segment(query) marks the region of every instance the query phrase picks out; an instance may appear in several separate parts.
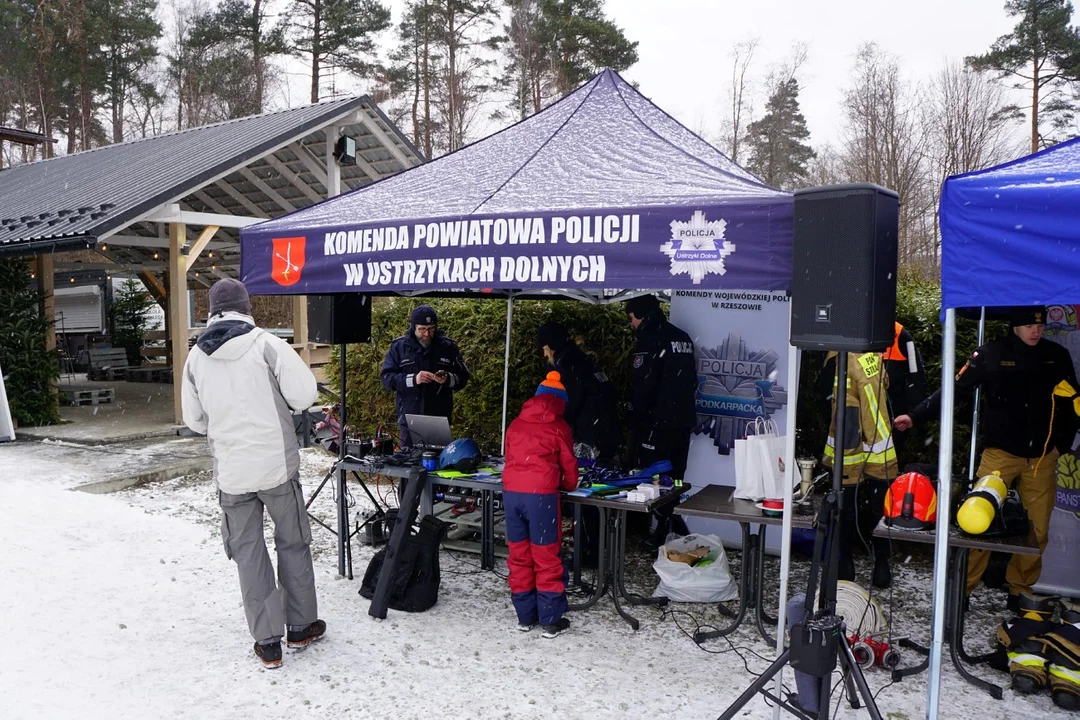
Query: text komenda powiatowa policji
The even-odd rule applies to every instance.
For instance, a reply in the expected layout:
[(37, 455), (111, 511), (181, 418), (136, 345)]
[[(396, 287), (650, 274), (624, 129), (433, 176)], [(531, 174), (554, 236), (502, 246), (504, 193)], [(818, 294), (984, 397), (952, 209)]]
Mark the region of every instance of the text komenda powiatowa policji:
[[(422, 250), (436, 251), (457, 248), (490, 247), (498, 254), (455, 257), (384, 259), (342, 263), (347, 286), (421, 285), (478, 284), (509, 282), (561, 282), (578, 284), (603, 283), (606, 278), (605, 248), (626, 243), (638, 243), (640, 238), (640, 216), (636, 214), (609, 214), (456, 220), (324, 233), (323, 252), (324, 257), (342, 257)], [(523, 246), (550, 246), (561, 244), (574, 252), (559, 254), (518, 254), (505, 251)]]

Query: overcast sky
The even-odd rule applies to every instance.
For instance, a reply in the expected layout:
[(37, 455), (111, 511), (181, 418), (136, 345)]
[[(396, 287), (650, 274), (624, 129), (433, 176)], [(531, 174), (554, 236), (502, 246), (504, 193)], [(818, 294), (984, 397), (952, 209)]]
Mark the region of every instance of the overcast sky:
[(905, 0), (899, 3), (873, 0), (607, 0), (607, 12), (630, 39), (639, 41), (639, 62), (624, 74), (639, 84), (642, 92), (688, 127), (718, 129), (730, 82), (732, 46), (750, 37), (760, 37), (761, 45), (754, 65), (763, 77), (770, 65), (782, 62), (795, 42), (806, 42), (810, 52), (799, 78), (802, 89), (800, 100), (811, 134), (811, 143), (836, 142), (839, 111), (857, 47), (871, 40), (898, 57), (904, 74), (914, 82), (931, 76), (947, 61), (986, 51), (996, 38), (1009, 32), (1014, 22), (1005, 16), (1002, 0)]
[[(857, 47), (871, 40), (898, 57), (903, 73), (912, 83), (925, 82), (949, 59), (960, 60), (967, 55), (985, 52), (996, 38), (1010, 31), (1014, 22), (1003, 13), (1004, 0), (906, 0), (897, 3), (878, 0), (636, 0), (607, 0), (606, 12), (638, 46), (639, 62), (623, 74), (628, 80), (637, 82), (642, 92), (679, 121), (715, 142), (720, 133), (730, 84), (733, 45), (756, 36), (761, 41), (752, 70), (763, 80), (770, 67), (786, 60), (795, 42), (806, 42), (810, 54), (799, 75), (802, 108), (812, 134), (810, 143), (837, 142), (841, 103)], [(308, 86), (301, 69), (288, 80), (292, 106), (305, 103)], [(404, 0), (389, 0), (395, 23), (400, 19)], [(755, 102), (755, 113), (760, 116), (765, 97)]]

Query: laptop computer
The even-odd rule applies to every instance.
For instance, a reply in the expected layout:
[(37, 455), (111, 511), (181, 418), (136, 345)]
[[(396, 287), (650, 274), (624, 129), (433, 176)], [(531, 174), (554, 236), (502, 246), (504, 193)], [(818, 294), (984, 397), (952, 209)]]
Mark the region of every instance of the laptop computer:
[(405, 418), (407, 427), (413, 442), (413, 447), (421, 447), (429, 449), (442, 449), (452, 441), (449, 423), (447, 417), (406, 414)]

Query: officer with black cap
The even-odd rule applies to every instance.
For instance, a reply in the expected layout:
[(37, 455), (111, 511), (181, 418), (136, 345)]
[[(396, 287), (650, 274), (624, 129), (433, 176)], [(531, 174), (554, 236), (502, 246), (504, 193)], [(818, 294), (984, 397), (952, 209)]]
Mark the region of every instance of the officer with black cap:
[[(1027, 512), (1040, 549), (1039, 556), (1017, 555), (1010, 562), (1006, 576), (1010, 586), (1009, 609), (1017, 611), (1019, 593), (1030, 590), (1042, 571), (1041, 554), (1047, 544), (1049, 523), (1055, 500), (1055, 473), (1058, 454), (1069, 451), (1076, 431), (1075, 416), (1070, 407), (1054, 409), (1053, 389), (1063, 379), (1076, 386), (1075, 372), (1069, 352), (1061, 345), (1042, 338), (1046, 315), (1044, 306), (1012, 308), (1009, 313), (1011, 333), (976, 349), (956, 376), (955, 386), (959, 395), (970, 396), (978, 386), (982, 388), (983, 419), (980, 425), (983, 450), (977, 478), (997, 472), (1009, 488), (1015, 484)], [(940, 389), (913, 409), (910, 415), (897, 416), (894, 423), (897, 430), (906, 430), (916, 423), (937, 417), (940, 407)], [(989, 560), (988, 551), (972, 550), (969, 555), (967, 594), (971, 592), (981, 579)]]
[(470, 375), (457, 344), (439, 330), (437, 314), (431, 306), (419, 305), (410, 314), (410, 328), (406, 335), (393, 341), (385, 358), (381, 372), (383, 386), (396, 393), (395, 407), (399, 422), (401, 447), (410, 447), (413, 443), (404, 418), (408, 414), (451, 417), (453, 406), (453, 394), (465, 387)]
[(617, 395), (614, 385), (591, 357), (581, 350), (571, 338), (565, 326), (556, 322), (547, 322), (537, 329), (537, 344), (548, 365), (559, 372), (568, 397), (564, 418), (571, 427), (577, 456), (594, 459), (606, 464), (614, 461), (620, 438), (620, 431), (617, 413)]
[[(631, 392), (631, 423), (632, 445), (629, 449), (638, 466), (645, 467), (662, 459), (672, 463), (671, 477), (682, 479), (686, 471), (691, 434), (696, 420), (695, 394), (697, 389), (697, 379), (693, 341), (688, 334), (668, 321), (655, 295), (643, 295), (625, 302), (625, 309), (636, 336), (636, 346), (633, 356), (633, 382)], [(669, 529), (686, 535), (686, 527), (680, 516), (673, 516), (674, 504), (661, 513), (651, 542), (658, 546), (664, 542)]]

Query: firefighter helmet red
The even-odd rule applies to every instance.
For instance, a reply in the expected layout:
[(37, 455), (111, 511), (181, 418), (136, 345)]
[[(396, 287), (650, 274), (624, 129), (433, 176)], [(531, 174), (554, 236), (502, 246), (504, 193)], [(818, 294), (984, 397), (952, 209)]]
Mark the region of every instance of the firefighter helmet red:
[(924, 475), (914, 472), (909, 472), (899, 476), (891, 485), (886, 494), (884, 511), (886, 525), (911, 529), (932, 529), (936, 520), (937, 504), (936, 491), (930, 479)]

